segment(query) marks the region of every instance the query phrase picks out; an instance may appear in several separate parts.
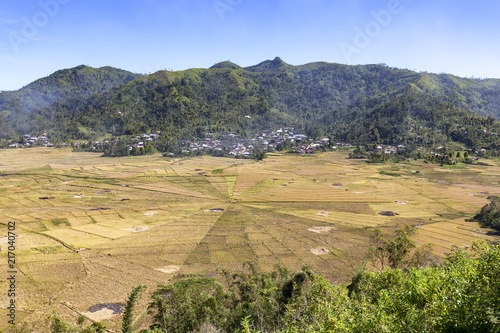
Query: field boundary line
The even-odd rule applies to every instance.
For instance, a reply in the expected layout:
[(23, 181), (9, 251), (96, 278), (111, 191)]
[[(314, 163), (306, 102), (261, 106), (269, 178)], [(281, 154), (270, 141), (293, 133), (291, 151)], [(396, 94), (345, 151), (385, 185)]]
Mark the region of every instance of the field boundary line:
[[(203, 238), (198, 242), (196, 244), (193, 248), (188, 254), (185, 259), (180, 266), (180, 267), (184, 266), (186, 261), (190, 256), (196, 249), (201, 243), (202, 240), (208, 235), (215, 225), (226, 212), (230, 204), (228, 202), (225, 207), (223, 212), (215, 220), (211, 226), (205, 234)], [(210, 248), (208, 245), (209, 252), (210, 254)], [(194, 215), (194, 214), (195, 213), (191, 214)]]

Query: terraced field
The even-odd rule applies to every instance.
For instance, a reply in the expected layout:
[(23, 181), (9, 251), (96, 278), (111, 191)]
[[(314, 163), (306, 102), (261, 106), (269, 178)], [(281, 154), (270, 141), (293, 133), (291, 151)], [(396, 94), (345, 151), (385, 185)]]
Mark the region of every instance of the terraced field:
[[(476, 238), (494, 238), (476, 224), (464, 221), (487, 202), (487, 195), (500, 195), (500, 164), (490, 161), (488, 166), (474, 166), (462, 169), (446, 169), (418, 162), (395, 166), (367, 164), (363, 161), (346, 159), (347, 153), (337, 152), (311, 156), (273, 155), (262, 161), (202, 157), (190, 159), (164, 158), (160, 155), (119, 158), (103, 158), (91, 153), (75, 153), (62, 149), (0, 150), (0, 270), (7, 272), (7, 222), (16, 220), (18, 233), (16, 255), (19, 272), (17, 284), (18, 322), (27, 321), (34, 331), (43, 331), (46, 317), (55, 311), (73, 322), (81, 313), (104, 321), (107, 327), (119, 327), (120, 315), (87, 312), (97, 304), (122, 303), (133, 286), (145, 283), (151, 293), (159, 283), (166, 283), (180, 274), (217, 275), (220, 268), (239, 269), (245, 261), (254, 261), (265, 271), (278, 264), (294, 269), (308, 265), (334, 282), (346, 283), (367, 258), (370, 235), (375, 227), (390, 232), (397, 226), (407, 224), (419, 227), (417, 243), (433, 242), (435, 254), (444, 255), (454, 246), (468, 245)], [(5, 310), (7, 304), (7, 282), (0, 278), (0, 305)], [(6, 310), (0, 311), (0, 329), (6, 325)], [(379, 215), (383, 211), (395, 212), (394, 216)], [(145, 311), (146, 303), (138, 304), (139, 311)], [(394, 176), (381, 173), (384, 169)]]

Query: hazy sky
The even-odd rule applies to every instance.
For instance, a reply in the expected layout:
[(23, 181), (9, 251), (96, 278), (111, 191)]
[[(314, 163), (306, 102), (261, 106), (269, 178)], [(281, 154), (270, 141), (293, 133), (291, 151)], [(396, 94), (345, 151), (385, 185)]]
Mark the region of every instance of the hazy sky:
[(60, 69), (73, 67), (83, 64), (95, 67), (112, 66), (140, 73), (148, 73), (163, 69), (181, 70), (196, 67), (206, 68), (220, 61), (229, 60), (243, 66), (249, 66), (279, 56), (288, 63), (295, 65), (318, 61), (352, 64), (383, 63), (393, 67), (414, 69), (418, 71), (443, 72), (464, 76), (500, 78), (500, 1), (495, 0), (272, 0), (14, 0), (3, 0), (0, 5), (0, 90), (14, 90)]

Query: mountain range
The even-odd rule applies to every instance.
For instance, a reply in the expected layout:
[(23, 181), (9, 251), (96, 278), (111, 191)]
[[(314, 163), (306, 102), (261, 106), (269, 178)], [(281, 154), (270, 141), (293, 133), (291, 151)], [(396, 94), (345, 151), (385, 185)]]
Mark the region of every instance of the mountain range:
[(161, 131), (173, 138), (203, 137), (207, 134), (228, 131), (249, 135), (258, 129), (290, 125), (313, 137), (328, 135), (338, 139), (356, 142), (405, 143), (431, 143), (454, 141), (467, 145), (497, 145), (496, 141), (483, 134), (500, 132), (500, 79), (469, 79), (447, 74), (420, 73), (404, 69), (391, 68), (384, 65), (361, 65), (353, 66), (323, 62), (318, 62), (297, 66), (290, 65), (277, 57), (254, 66), (242, 67), (228, 61), (221, 62), (207, 69), (190, 69), (182, 71), (161, 71), (148, 75), (135, 74), (127, 71), (110, 67), (94, 68), (83, 66), (58, 71), (18, 90), (0, 93), (0, 140), (16, 139), (21, 134), (47, 132), (53, 140), (93, 139), (105, 136), (135, 135), (150, 131)]

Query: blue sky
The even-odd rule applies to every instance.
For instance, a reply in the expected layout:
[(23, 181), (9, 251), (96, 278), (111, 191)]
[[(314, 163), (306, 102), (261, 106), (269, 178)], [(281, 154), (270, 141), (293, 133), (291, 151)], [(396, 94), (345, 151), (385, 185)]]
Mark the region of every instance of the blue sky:
[(443, 72), (464, 76), (500, 78), (500, 19), (500, 0), (375, 0), (371, 1), (351, 0), (96, 0), (14, 0), (0, 3), (0, 90), (14, 90), (60, 69), (73, 67), (83, 64), (95, 67), (112, 66), (140, 73), (148, 73), (163, 69), (180, 70), (197, 67), (206, 68), (220, 61), (230, 60), (242, 66), (248, 66), (279, 56), (286, 62), (296, 65), (317, 61), (352, 64), (385, 63), (390, 66), (438, 73)]

